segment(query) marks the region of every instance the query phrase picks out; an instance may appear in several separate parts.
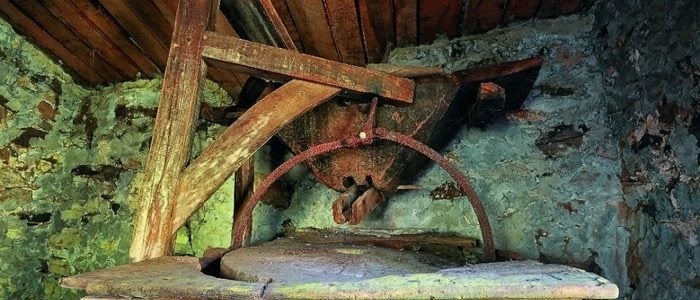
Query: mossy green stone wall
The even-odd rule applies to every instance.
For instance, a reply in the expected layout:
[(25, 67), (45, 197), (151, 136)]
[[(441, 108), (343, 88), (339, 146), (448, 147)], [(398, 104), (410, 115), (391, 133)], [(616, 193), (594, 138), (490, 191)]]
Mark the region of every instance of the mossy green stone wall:
[[(77, 85), (61, 67), (21, 36), (17, 35), (7, 23), (0, 19), (0, 299), (64, 299), (79, 298), (79, 293), (58, 287), (60, 277), (129, 262), (128, 251), (131, 238), (132, 215), (135, 205), (132, 201), (146, 158), (161, 85), (161, 80), (141, 80), (92, 89), (87, 89)], [(188, 231), (180, 234), (178, 251), (199, 255), (209, 246), (228, 246), (229, 240), (233, 184), (226, 184), (188, 226)], [(193, 151), (198, 152), (224, 128), (202, 122), (197, 132)], [(208, 81), (203, 100), (213, 106), (228, 104), (229, 98), (223, 90)], [(212, 209), (216, 204), (224, 207)]]

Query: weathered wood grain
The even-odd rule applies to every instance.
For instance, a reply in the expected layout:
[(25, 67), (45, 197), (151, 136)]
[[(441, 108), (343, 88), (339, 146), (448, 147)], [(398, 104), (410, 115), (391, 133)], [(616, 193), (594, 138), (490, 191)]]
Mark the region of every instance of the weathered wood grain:
[(208, 31), (205, 36), (204, 56), (209, 64), (277, 81), (284, 81), (294, 78), (341, 88), (362, 93), (371, 93), (401, 103), (412, 103), (414, 91), (414, 84), (412, 80), (406, 79), (371, 70), (296, 52), (246, 41)]
[(525, 20), (534, 17), (538, 9), (540, 4), (540, 0), (521, 0), (517, 1), (509, 1), (505, 9), (503, 21), (503, 24), (506, 24), (516, 20)]
[(305, 53), (332, 60), (338, 60), (339, 58), (328, 21), (324, 6), (324, 0), (287, 0), (288, 7), (304, 46)]
[(366, 63), (365, 51), (361, 33), (362, 34), (355, 4), (355, 0), (324, 0), (325, 8), (335, 45), (338, 53), (339, 61), (358, 66), (364, 66)]
[(26, 36), (32, 39), (42, 47), (47, 50), (53, 55), (60, 58), (72, 69), (78, 72), (78, 81), (83, 81), (90, 84), (104, 83), (104, 79), (89, 65), (84, 62), (69, 49), (47, 32), (8, 1), (0, 1), (0, 16), (14, 24), (15, 28)]
[(49, 0), (42, 3), (55, 17), (68, 26), (81, 38), (88, 44), (91, 45), (96, 52), (110, 62), (120, 73), (126, 77), (135, 77), (140, 70), (120, 48), (113, 43), (110, 38), (104, 34), (90, 22), (83, 18), (82, 13), (70, 1), (60, 0)]
[(98, 29), (131, 59), (139, 68), (144, 75), (151, 77), (161, 73), (155, 63), (143, 53), (141, 49), (131, 41), (127, 32), (123, 30), (121, 26), (108, 14), (100, 10), (88, 0), (71, 0), (74, 6)]
[(389, 48), (396, 45), (394, 18), (394, 8), (392, 0), (358, 0), (358, 9), (366, 54), (368, 63), (378, 63), (383, 61), (387, 52), (390, 50)]
[(396, 37), (397, 45), (401, 47), (406, 46), (411, 46), (417, 44), (418, 30), (418, 0), (394, 0), (394, 5)]
[(122, 75), (99, 55), (95, 53), (91, 46), (87, 44), (67, 26), (57, 19), (43, 6), (35, 0), (16, 0), (12, 2), (29, 17), (36, 21), (43, 29), (70, 50), (84, 62), (90, 66), (107, 81), (117, 81), (125, 79)]
[(214, 193), (222, 183), (266, 142), (284, 126), (306, 112), (329, 99), (341, 91), (338, 88), (296, 80), (292, 80), (265, 97), (248, 110), (215, 141), (202, 152), (185, 170), (179, 180), (175, 200), (176, 204), (171, 227), (172, 233)]
[(449, 38), (454, 38), (460, 35), (460, 31), (463, 15), (462, 10), (463, 0), (442, 0), (440, 1), (419, 1), (418, 39), (421, 44), (429, 43), (433, 41), (440, 35), (445, 35)]
[(168, 58), (169, 43), (163, 41), (150, 30), (142, 30), (148, 27), (147, 23), (143, 22), (137, 15), (133, 13), (125, 1), (97, 0), (129, 34), (150, 58), (159, 66), (165, 66)]
[[(295, 24), (289, 8), (285, 0), (263, 0), (266, 1), (270, 1), (281, 20), (287, 33), (293, 41), (295, 46), (293, 49), (285, 45), (285, 48), (292, 50), (295, 50), (300, 52), (304, 52), (304, 47), (300, 36)], [(276, 30), (280, 30), (277, 27)]]
[(469, 1), (469, 5), (466, 9), (466, 13), (464, 19), (463, 34), (470, 34), (482, 32), (496, 28), (502, 22), (503, 18), (506, 0), (489, 0), (487, 1)]
[(172, 250), (172, 239), (174, 232), (171, 222), (178, 192), (176, 188), (181, 172), (189, 159), (194, 130), (197, 123), (200, 92), (206, 70), (206, 66), (201, 56), (203, 49), (203, 36), (209, 20), (210, 2), (181, 0), (177, 12), (172, 44), (164, 77), (160, 100), (147, 161), (144, 171), (143, 182), (136, 199), (138, 205), (134, 219), (134, 227), (130, 253), (132, 260), (136, 261), (168, 255)]

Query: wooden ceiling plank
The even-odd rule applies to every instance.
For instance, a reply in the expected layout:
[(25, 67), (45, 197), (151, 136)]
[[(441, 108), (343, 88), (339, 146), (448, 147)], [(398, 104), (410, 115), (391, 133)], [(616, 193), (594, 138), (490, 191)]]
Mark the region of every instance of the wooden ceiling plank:
[(148, 26), (138, 16), (134, 14), (124, 1), (98, 0), (99, 2), (128, 33), (145, 53), (157, 64), (159, 68), (164, 69), (166, 64), (169, 48), (169, 43), (165, 43), (149, 30), (142, 30)]
[(324, 0), (326, 12), (334, 41), (339, 57), (339, 61), (358, 66), (364, 66), (366, 63), (366, 56), (357, 11), (355, 4), (355, 0)]
[(394, 8), (392, 0), (358, 0), (358, 9), (360, 17), (360, 21), (367, 58), (368, 63), (376, 63), (383, 62), (386, 53), (391, 47), (395, 46), (395, 35), (394, 12)]
[(418, 39), (420, 44), (432, 43), (439, 35), (443, 34), (450, 38), (454, 38), (460, 35), (463, 15), (462, 10), (463, 0), (445, 0), (441, 1), (427, 0), (420, 0), (419, 4)]
[(394, 0), (394, 17), (396, 33), (396, 38), (397, 46), (402, 47), (416, 45), (418, 34), (418, 0)]
[(97, 9), (89, 0), (70, 0), (85, 17), (101, 31), (134, 62), (145, 75), (151, 77), (161, 73), (156, 64), (139, 49), (131, 40), (129, 36), (116, 21), (114, 21), (110, 15)]
[(85, 19), (77, 7), (73, 6), (72, 3), (64, 0), (47, 0), (42, 3), (54, 16), (69, 27), (88, 44), (92, 46), (95, 50), (122, 74), (124, 75), (123, 81), (134, 77), (139, 73), (139, 69), (131, 60), (131, 59), (112, 43), (109, 37), (104, 36), (101, 31)]
[(328, 22), (323, 0), (287, 0), (287, 4), (304, 46), (306, 53), (320, 57), (333, 60), (338, 60), (339, 58)]
[(415, 83), (411, 80), (364, 68), (354, 66), (305, 54), (297, 53), (293, 51), (251, 42), (213, 32), (206, 32), (205, 37), (205, 44), (203, 54), (208, 63), (272, 80), (285, 81), (294, 78), (333, 86), (357, 92), (375, 94), (398, 103), (412, 103)]
[(125, 78), (101, 57), (94, 49), (87, 44), (67, 26), (57, 19), (43, 6), (36, 0), (14, 0), (14, 5), (26, 15), (31, 18), (53, 37), (89, 66), (107, 82), (121, 81)]
[(259, 0), (260, 3), (264, 12), (272, 25), (272, 26), (281, 42), (284, 48), (292, 50), (299, 51), (295, 43), (280, 16), (271, 0)]
[[(213, 68), (208, 71), (207, 76), (210, 79), (216, 82), (232, 96), (236, 96), (240, 91), (247, 78), (247, 75), (233, 72), (223, 69)], [(169, 23), (172, 29), (174, 25), (175, 16), (177, 9), (177, 1), (167, 0), (152, 0), (153, 3), (163, 16)], [(224, 34), (237, 36), (231, 25), (219, 9), (217, 9), (216, 26), (215, 25), (216, 31)]]
[(169, 0), (151, 0), (153, 4), (157, 8), (168, 23), (170, 28), (174, 28), (174, 24), (177, 7), (177, 2)]
[(512, 1), (508, 1), (507, 6), (504, 13), (503, 24), (506, 24), (518, 20), (526, 20), (532, 18), (536, 14), (540, 4), (540, 0), (520, 0), (516, 1), (510, 0)]
[(2, 12), (2, 17), (10, 22), (24, 35), (32, 39), (39, 44), (41, 48), (46, 49), (50, 54), (64, 62), (75, 74), (77, 80), (85, 82), (89, 84), (95, 84), (104, 83), (105, 80), (97, 72), (84, 62), (69, 49), (43, 29), (30, 18), (8, 1), (0, 1), (0, 12)]
[(505, 9), (506, 0), (491, 0), (487, 1), (468, 1), (469, 5), (466, 9), (465, 18), (464, 16), (463, 34), (471, 34), (483, 32), (496, 28), (500, 24), (502, 23)]
[(300, 52), (304, 52), (304, 47), (300, 36), (291, 14), (288, 6), (285, 0), (267, 0), (271, 2), (282, 22), (288, 34), (293, 41), (296, 49)]
[(168, 21), (159, 10), (157, 6), (155, 6), (151, 0), (122, 0), (130, 7), (132, 11), (140, 20), (148, 26), (142, 29), (148, 29), (165, 44), (170, 44), (173, 34), (173, 21)]

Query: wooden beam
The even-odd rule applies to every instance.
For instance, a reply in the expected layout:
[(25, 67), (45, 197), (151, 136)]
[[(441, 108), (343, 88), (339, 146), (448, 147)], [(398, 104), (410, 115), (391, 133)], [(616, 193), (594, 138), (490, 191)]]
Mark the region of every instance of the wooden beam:
[(507, 24), (513, 21), (518, 20), (526, 20), (531, 18), (535, 15), (540, 4), (540, 0), (521, 0), (519, 1), (508, 1), (507, 6), (504, 13), (503, 24)]
[(44, 30), (32, 20), (8, 1), (0, 1), (0, 11), (4, 19), (13, 23), (15, 27), (26, 36), (34, 40), (43, 48), (50, 52), (53, 56), (61, 58), (67, 66), (77, 73), (78, 81), (84, 81), (90, 84), (104, 83), (104, 79), (90, 66), (85, 63), (69, 49)]
[(389, 48), (395, 46), (395, 35), (394, 12), (394, 8), (392, 0), (358, 0), (358, 9), (366, 54), (368, 63), (376, 63), (383, 62), (386, 53), (390, 50)]
[(140, 70), (124, 52), (116, 45), (112, 41), (111, 37), (106, 36), (93, 24), (83, 17), (81, 11), (69, 1), (61, 0), (49, 0), (42, 3), (55, 17), (68, 26), (100, 55), (108, 61), (127, 79), (134, 78)]
[[(291, 50), (295, 50), (300, 52), (304, 52), (304, 47), (300, 36), (289, 8), (285, 0), (262, 0), (263, 5), (266, 6), (265, 2), (269, 1), (273, 3), (272, 4), (278, 16), (281, 20), (283, 24), (283, 27), (287, 33), (293, 41), (295, 46), (294, 48), (284, 47)], [(278, 30), (278, 28), (275, 24), (275, 29)]]
[(358, 66), (364, 66), (366, 63), (365, 51), (357, 11), (355, 4), (355, 0), (324, 0), (325, 8), (332, 34), (333, 39), (338, 53), (339, 61)]
[(197, 1), (181, 0), (177, 10), (173, 39), (166, 69), (148, 157), (144, 172), (143, 183), (137, 197), (138, 206), (135, 217), (133, 237), (129, 256), (135, 261), (164, 256), (170, 254), (174, 230), (171, 223), (175, 204), (176, 188), (181, 172), (189, 159), (194, 130), (197, 122), (200, 91), (207, 70), (201, 56), (203, 49), (203, 37), (210, 14), (210, 1)]
[(287, 30), (283, 21), (271, 0), (260, 0), (260, 3), (264, 12), (272, 25), (272, 26), (281, 42), (284, 48), (292, 50), (298, 51), (295, 43), (291, 36)]
[(371, 70), (292, 51), (264, 45), (226, 36), (212, 32), (207, 32), (204, 39), (205, 43), (203, 55), (207, 60), (212, 65), (246, 73), (271, 80), (284, 81), (294, 78), (341, 88), (362, 93), (371, 93), (401, 103), (412, 103), (414, 92), (414, 81)]
[(491, 0), (487, 1), (469, 1), (469, 7), (465, 8), (466, 13), (465, 14), (463, 28), (463, 34), (471, 34), (483, 32), (496, 28), (502, 22), (505, 9), (506, 0)]
[(441, 34), (445, 34), (449, 38), (455, 38), (462, 32), (460, 32), (463, 15), (462, 10), (463, 0), (443, 0), (441, 1), (419, 1), (418, 16), (419, 14), (418, 29), (418, 39), (420, 44), (424, 44), (432, 42)]
[(325, 11), (323, 0), (287, 0), (287, 5), (298, 31), (306, 53), (328, 59), (333, 60), (338, 60), (338, 55)]
[(143, 30), (149, 26), (141, 20), (137, 15), (132, 12), (126, 2), (122, 1), (102, 0), (98, 0), (99, 2), (129, 34), (134, 40), (153, 61), (161, 68), (165, 68), (168, 57), (168, 44), (163, 42), (159, 37), (149, 30)]
[(215, 141), (209, 146), (186, 168), (178, 182), (175, 210), (170, 228), (172, 233), (186, 221), (218, 188), (222, 183), (266, 142), (283, 127), (294, 120), (302, 114), (321, 104), (340, 92), (339, 88), (296, 80), (292, 80), (268, 95), (248, 110)]
[(406, 46), (411, 46), (416, 44), (418, 35), (418, 0), (394, 0), (394, 5), (396, 37), (397, 45), (401, 47)]
[(109, 14), (97, 9), (95, 5), (88, 0), (70, 0), (80, 12), (101, 31), (120, 49), (133, 61), (146, 76), (153, 77), (161, 72), (152, 60), (146, 56), (141, 49), (131, 41), (130, 36), (126, 32)]
[(108, 82), (124, 80), (124, 77), (118, 72), (88, 45), (68, 27), (53, 16), (46, 8), (36, 1), (33, 0), (13, 1), (18, 9), (22, 11), (36, 22), (50, 35), (81, 59), (84, 63), (89, 65), (92, 69)]
[[(122, 0), (122, 2), (126, 2), (133, 14), (135, 14), (141, 21), (148, 26), (140, 29), (150, 31), (166, 45), (172, 40), (174, 27), (168, 21), (160, 11), (158, 7), (150, 0)], [(208, 2), (215, 0), (205, 0), (203, 0)], [(196, 0), (199, 1), (204, 1), (202, 0)]]

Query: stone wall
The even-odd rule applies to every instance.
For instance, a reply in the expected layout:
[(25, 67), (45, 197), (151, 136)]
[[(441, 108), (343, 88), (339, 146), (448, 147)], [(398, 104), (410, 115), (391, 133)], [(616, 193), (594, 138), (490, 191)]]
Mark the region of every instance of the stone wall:
[(602, 1), (596, 10), (595, 34), (598, 38), (597, 51), (605, 81), (606, 102), (614, 130), (612, 132), (621, 152), (621, 180), (624, 201), (619, 204), (620, 217), (630, 235), (626, 255), (628, 283), (626, 296), (636, 299), (700, 299), (700, 244), (698, 237), (700, 230), (700, 49), (700, 1), (643, 1), (625, 0), (620, 1)]
[[(131, 238), (131, 223), (134, 206), (130, 196), (138, 187), (138, 179), (146, 157), (161, 84), (161, 80), (142, 80), (93, 89), (80, 88), (57, 64), (12, 30), (4, 20), (0, 22), (0, 299), (69, 299), (78, 297), (78, 293), (57, 287), (59, 278), (66, 276), (128, 262), (128, 251)], [(228, 184), (179, 236), (178, 251), (198, 255), (209, 246), (228, 246), (230, 237), (232, 184)], [(194, 147), (196, 152), (221, 131), (223, 127), (201, 122)], [(209, 82), (204, 97), (209, 106), (220, 106), (229, 101), (225, 92)], [(217, 215), (210, 214), (210, 206), (219, 204), (228, 210), (225, 220), (217, 208)], [(201, 219), (210, 215), (209, 223)], [(197, 226), (205, 222), (209, 227)]]
[[(619, 205), (624, 202), (620, 180), (620, 159), (604, 96), (603, 79), (592, 42), (595, 38), (592, 17), (571, 16), (552, 20), (539, 20), (473, 37), (437, 41), (433, 45), (396, 49), (389, 59), (395, 64), (439, 66), (451, 71), (459, 70), (482, 64), (490, 64), (540, 55), (546, 59), (538, 79), (522, 110), (498, 119), (484, 129), (464, 127), (458, 128), (455, 139), (441, 152), (472, 178), (473, 183), (484, 204), (491, 221), (497, 248), (516, 252), (527, 258), (576, 266), (602, 275), (622, 286), (626, 285), (626, 256), (629, 235), (619, 214)], [(437, 196), (440, 190), (454, 182), (439, 166), (427, 167), (413, 182), (402, 183), (419, 185), (419, 189), (400, 193), (394, 196), (356, 227), (342, 226), (347, 228), (402, 229), (410, 233), (417, 230), (454, 233), (459, 235), (479, 237), (478, 224), (465, 196), (446, 199)], [(260, 240), (271, 237), (284, 221), (298, 228), (310, 227), (327, 228), (336, 227), (331, 214), (331, 204), (339, 195), (306, 175), (305, 179), (296, 182), (290, 208), (280, 213), (265, 206), (260, 206), (257, 213), (269, 215), (255, 227)], [(550, 148), (544, 141), (548, 138), (555, 141)]]

